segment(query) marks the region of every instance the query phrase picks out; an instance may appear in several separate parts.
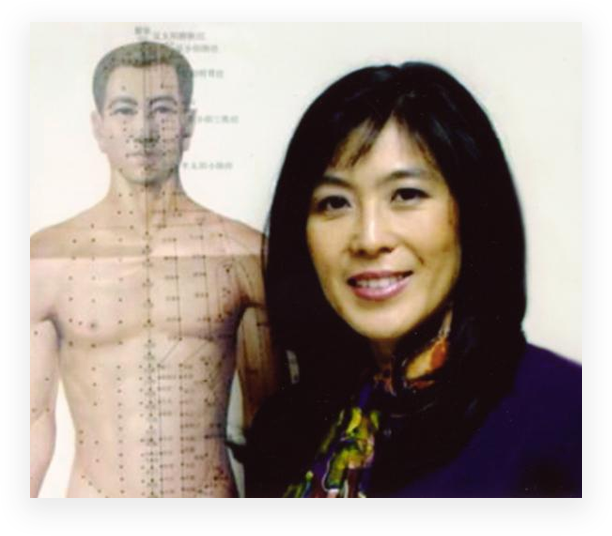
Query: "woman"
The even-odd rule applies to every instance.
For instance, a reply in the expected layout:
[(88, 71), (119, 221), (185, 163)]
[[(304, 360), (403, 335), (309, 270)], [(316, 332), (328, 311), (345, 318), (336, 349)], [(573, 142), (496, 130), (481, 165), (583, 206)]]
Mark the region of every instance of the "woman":
[(334, 83), (308, 108), (291, 141), (278, 183), (270, 217), (266, 279), (269, 314), (275, 344), (296, 357), (300, 379), (271, 399), (256, 418), (248, 439), (247, 494), (253, 496), (321, 497), (396, 496), (580, 496), (581, 375), (579, 367), (525, 342), (521, 326), (526, 304), (524, 237), (518, 199), (503, 151), (485, 112), (461, 84), (438, 67), (420, 63), (359, 69)]

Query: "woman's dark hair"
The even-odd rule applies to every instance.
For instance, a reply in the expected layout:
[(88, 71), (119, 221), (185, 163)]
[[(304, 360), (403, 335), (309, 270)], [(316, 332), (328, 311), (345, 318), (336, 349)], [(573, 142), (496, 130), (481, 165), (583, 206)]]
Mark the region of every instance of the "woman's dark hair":
[[(332, 415), (345, 404), (372, 361), (368, 344), (337, 315), (324, 297), (308, 251), (305, 228), (314, 186), (355, 128), (365, 127), (361, 145), (351, 156), (353, 164), (369, 151), (386, 122), (394, 118), (436, 162), (458, 206), (462, 261), (460, 273), (452, 295), (453, 315), (448, 363), (442, 370), (435, 398), (426, 403), (437, 410), (426, 412), (423, 422), (435, 432), (420, 439), (422, 453), (432, 447), (426, 443), (444, 435), (445, 419), (450, 433), (462, 436), (462, 422), (471, 421), (465, 416), (478, 414), (477, 407), (490, 407), (510, 382), (524, 345), (521, 323), (526, 305), (524, 235), (519, 205), (511, 174), (499, 141), (485, 112), (466, 88), (444, 70), (430, 64), (410, 62), (397, 66), (369, 67), (352, 72), (327, 88), (305, 112), (289, 145), (277, 185), (269, 221), (269, 235), (265, 280), (272, 335), (278, 348), (294, 352), (300, 368), (300, 396), (284, 408), (288, 416), (302, 404), (308, 415), (304, 436), (309, 445), (301, 455), (295, 454), (292, 470), (300, 471), (323, 434)], [(274, 436), (289, 432), (277, 430), (263, 441), (275, 442)]]

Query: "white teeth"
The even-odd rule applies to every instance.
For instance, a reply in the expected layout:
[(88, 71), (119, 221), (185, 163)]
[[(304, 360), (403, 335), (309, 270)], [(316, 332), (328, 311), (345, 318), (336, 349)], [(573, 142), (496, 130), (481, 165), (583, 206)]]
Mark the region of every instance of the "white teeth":
[(382, 289), (390, 286), (395, 284), (404, 278), (401, 276), (396, 276), (394, 277), (389, 277), (377, 279), (360, 279), (355, 282), (356, 286), (361, 288)]

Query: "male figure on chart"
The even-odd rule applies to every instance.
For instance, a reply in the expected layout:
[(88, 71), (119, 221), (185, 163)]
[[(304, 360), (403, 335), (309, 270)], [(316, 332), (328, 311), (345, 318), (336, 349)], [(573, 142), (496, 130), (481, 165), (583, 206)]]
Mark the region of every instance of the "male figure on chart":
[(181, 54), (167, 46), (146, 42), (127, 45), (111, 51), (99, 62), (93, 81), (96, 109), (92, 115), (94, 136), (110, 164), (110, 186), (107, 196), (95, 206), (69, 220), (33, 235), (31, 242), (31, 496), (37, 496), (53, 453), (55, 437), (54, 411), (59, 379), (63, 382), (75, 429), (76, 452), (67, 495), (71, 497), (231, 497), (237, 494), (224, 442), (230, 383), (237, 368), (244, 397), (244, 419), (246, 427), (262, 399), (274, 389), (277, 379), (276, 364), (271, 356), (265, 316), (260, 261), (261, 235), (249, 227), (214, 213), (189, 199), (181, 186), (179, 168), (183, 152), (188, 149), (194, 125), (194, 112), (190, 107), (193, 79), (191, 67)]

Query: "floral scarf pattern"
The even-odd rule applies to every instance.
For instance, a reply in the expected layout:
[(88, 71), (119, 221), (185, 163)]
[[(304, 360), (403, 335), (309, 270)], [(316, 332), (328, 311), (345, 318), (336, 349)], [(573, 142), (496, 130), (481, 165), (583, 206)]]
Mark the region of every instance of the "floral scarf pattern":
[(393, 379), (393, 368), (391, 363), (383, 367), (366, 381), (348, 408), (340, 412), (320, 446), (318, 452), (312, 465), (300, 482), (290, 485), (285, 492), (284, 497), (337, 498), (365, 498), (368, 487), (375, 453), (376, 437), (380, 429), (382, 413), (376, 402), (381, 396), (396, 398), (402, 391), (423, 389), (432, 385), (433, 379), (424, 379), (427, 375), (436, 370), (445, 362), (448, 349), (448, 334), (450, 326), (450, 314), (445, 317), (441, 329), (436, 338), (414, 359), (406, 359), (400, 363), (398, 380)]

